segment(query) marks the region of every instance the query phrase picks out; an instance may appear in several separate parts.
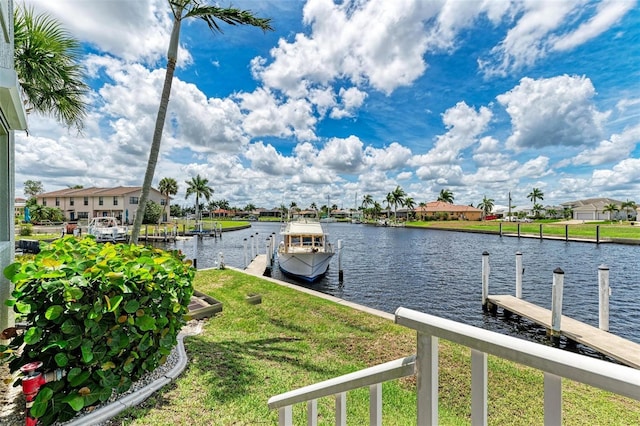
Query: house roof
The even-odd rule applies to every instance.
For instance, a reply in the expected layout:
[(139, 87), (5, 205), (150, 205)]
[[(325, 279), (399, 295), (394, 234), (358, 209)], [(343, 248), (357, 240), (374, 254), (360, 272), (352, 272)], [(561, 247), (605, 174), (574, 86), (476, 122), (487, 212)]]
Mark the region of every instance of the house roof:
[[(97, 196), (120, 196), (140, 192), (141, 186), (131, 187), (117, 186), (119, 187), (105, 188), (96, 187), (80, 188), (70, 188), (39, 194), (38, 198), (64, 197)], [(157, 193), (161, 193), (152, 187), (151, 190)]]
[(453, 212), (457, 213), (472, 212), (482, 212), (482, 210), (471, 206), (463, 205), (457, 205), (440, 201), (427, 202), (424, 206), (419, 206), (415, 208), (415, 212), (422, 212), (426, 213), (435, 212)]
[(595, 207), (602, 207), (608, 204), (612, 204), (621, 205), (624, 201), (617, 200), (609, 198), (602, 197), (598, 198), (593, 198), (581, 200), (572, 201), (563, 203), (560, 205), (567, 207), (573, 208), (574, 210), (581, 207), (585, 207), (593, 209)]

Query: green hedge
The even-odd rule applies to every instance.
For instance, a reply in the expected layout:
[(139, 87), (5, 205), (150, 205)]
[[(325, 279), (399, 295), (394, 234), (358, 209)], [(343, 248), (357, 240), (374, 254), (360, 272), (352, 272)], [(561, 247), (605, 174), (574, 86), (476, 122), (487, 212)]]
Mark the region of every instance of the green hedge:
[(79, 240), (68, 236), (47, 244), (42, 244), (40, 253), (33, 259), (15, 263), (5, 268), (4, 274), (15, 286), (12, 299), (6, 302), (29, 325), (24, 333), (14, 338), (9, 346), (0, 347), (4, 359), (9, 360), (10, 371), (15, 372), (24, 364), (35, 361), (43, 361), (43, 372), (59, 368), (65, 370), (66, 378), (42, 386), (30, 413), (44, 424), (68, 420), (83, 408), (108, 400), (114, 391), (123, 393), (141, 376), (163, 364), (177, 342), (177, 335), (184, 324), (189, 302), (193, 291), (192, 283), (195, 271), (180, 252), (126, 244), (98, 244), (92, 236)]

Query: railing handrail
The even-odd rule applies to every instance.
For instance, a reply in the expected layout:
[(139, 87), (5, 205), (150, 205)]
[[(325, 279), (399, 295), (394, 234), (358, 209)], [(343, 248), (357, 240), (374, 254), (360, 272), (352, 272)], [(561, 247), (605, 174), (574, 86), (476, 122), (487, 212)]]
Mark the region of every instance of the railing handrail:
[(509, 336), (401, 307), (396, 310), (396, 323), (413, 329), (424, 334), (437, 337), (466, 346), (472, 349), (496, 356), (552, 374), (635, 399), (640, 401), (640, 370), (544, 345)]
[(307, 386), (278, 395), (271, 397), (268, 401), (268, 405), (270, 409), (275, 409), (291, 405), (341, 393), (367, 386), (412, 375), (414, 374), (415, 354), (407, 357), (402, 358), (351, 373)]

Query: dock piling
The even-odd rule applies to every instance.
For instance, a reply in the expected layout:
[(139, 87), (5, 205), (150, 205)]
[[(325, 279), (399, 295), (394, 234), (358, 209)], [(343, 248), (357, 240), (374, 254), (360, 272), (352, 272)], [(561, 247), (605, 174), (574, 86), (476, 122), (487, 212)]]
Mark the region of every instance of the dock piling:
[(244, 269), (246, 269), (249, 263), (247, 257), (247, 238), (244, 238), (243, 241), (243, 245), (244, 263)]
[(484, 311), (487, 311), (488, 307), (487, 305), (489, 282), (489, 268), (490, 270), (489, 261), (489, 255), (490, 255), (488, 251), (484, 251), (482, 254), (482, 306)]
[(516, 297), (520, 299), (521, 297), (522, 299), (522, 282), (523, 274), (524, 270), (522, 266), (522, 253), (520, 252), (516, 252)]
[(609, 285), (609, 267), (603, 264), (598, 269), (599, 295), (599, 328), (604, 331), (609, 331), (609, 297), (611, 294), (611, 289)]
[(559, 341), (561, 330), (562, 305), (563, 291), (564, 271), (558, 267), (553, 272), (552, 297), (552, 318), (551, 337), (555, 344)]
[(342, 282), (343, 280), (342, 258), (342, 241), (340, 238), (338, 241), (338, 269), (339, 281)]

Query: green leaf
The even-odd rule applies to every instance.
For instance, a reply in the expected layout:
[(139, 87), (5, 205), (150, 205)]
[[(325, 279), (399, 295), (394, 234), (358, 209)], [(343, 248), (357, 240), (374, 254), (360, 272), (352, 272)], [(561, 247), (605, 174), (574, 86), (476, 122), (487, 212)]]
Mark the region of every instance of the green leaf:
[(24, 314), (26, 315), (31, 313), (31, 306), (29, 303), (25, 303), (18, 300), (15, 304), (15, 311), (16, 309), (18, 313)]
[(53, 320), (57, 318), (64, 312), (64, 308), (62, 306), (58, 305), (53, 305), (48, 308), (45, 313), (45, 318), (50, 319), (48, 320)]
[(54, 359), (58, 367), (65, 367), (68, 363), (68, 358), (66, 354), (62, 352), (58, 352), (54, 357)]
[(148, 315), (144, 315), (135, 319), (135, 325), (140, 328), (141, 331), (145, 331), (154, 330), (156, 327), (156, 323), (154, 318)]
[(81, 346), (82, 357), (82, 361), (87, 364), (91, 362), (92, 361), (94, 356), (92, 351), (93, 347), (92, 343), (89, 341), (84, 341)]
[(31, 408), (31, 415), (36, 418), (42, 417), (45, 413), (47, 408), (48, 402), (54, 395), (53, 390), (47, 387), (41, 387), (37, 395)]
[(135, 313), (138, 309), (140, 305), (138, 301), (134, 299), (127, 301), (127, 302), (124, 307), (125, 312), (130, 313), (130, 314)]
[(60, 330), (65, 334), (76, 335), (80, 334), (82, 330), (81, 327), (76, 324), (75, 323), (72, 319), (66, 319), (61, 326)]
[(13, 282), (13, 278), (20, 270), (22, 266), (22, 264), (18, 262), (14, 262), (5, 268), (3, 272), (5, 278)]
[(109, 312), (114, 312), (123, 300), (123, 296), (121, 295), (117, 295), (108, 299), (107, 310)]
[(24, 340), (26, 344), (31, 345), (37, 343), (42, 337), (42, 331), (40, 328), (36, 327), (30, 327), (26, 332), (24, 336)]
[(83, 297), (84, 293), (81, 289), (73, 287), (66, 287), (63, 293), (64, 300), (67, 302), (71, 302), (80, 300)]
[(84, 397), (80, 395), (76, 392), (68, 395), (64, 398), (63, 397), (62, 401), (65, 402), (70, 405), (73, 410), (77, 412), (84, 408)]
[(67, 379), (71, 386), (76, 387), (83, 383), (88, 379), (90, 375), (90, 371), (85, 371), (81, 369), (76, 367), (71, 369), (67, 375)]

